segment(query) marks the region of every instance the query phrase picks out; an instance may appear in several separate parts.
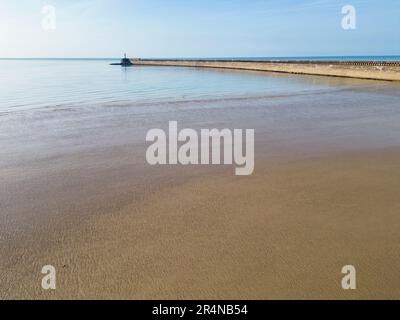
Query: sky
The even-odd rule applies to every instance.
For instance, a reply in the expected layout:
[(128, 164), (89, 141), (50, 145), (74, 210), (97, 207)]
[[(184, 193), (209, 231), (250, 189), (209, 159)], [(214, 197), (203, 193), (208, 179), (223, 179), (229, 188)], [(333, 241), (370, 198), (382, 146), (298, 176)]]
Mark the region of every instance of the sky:
[[(131, 57), (153, 58), (214, 57), (265, 57), (361, 55), (400, 55), (400, 0), (394, 0), (196, 0), (17, 0), (0, 0), (0, 58), (29, 57), (113, 58), (122, 56), (125, 51)], [(356, 29), (345, 30), (342, 26), (342, 7), (351, 4), (356, 10)], [(51, 11), (42, 11), (45, 6), (52, 6), (55, 10), (53, 15)]]

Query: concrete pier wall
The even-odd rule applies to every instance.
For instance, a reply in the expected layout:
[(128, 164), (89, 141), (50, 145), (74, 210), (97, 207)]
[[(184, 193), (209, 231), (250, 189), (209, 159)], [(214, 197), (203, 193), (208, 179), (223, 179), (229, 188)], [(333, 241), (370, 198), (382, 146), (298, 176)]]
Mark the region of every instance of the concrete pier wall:
[(131, 59), (132, 63), (136, 65), (163, 66), (194, 67), (214, 68), (235, 69), (274, 72), (298, 74), (344, 77), (379, 80), (394, 81), (400, 81), (400, 62), (353, 62), (347, 61), (343, 62), (333, 61), (260, 61), (238, 60), (169, 60)]

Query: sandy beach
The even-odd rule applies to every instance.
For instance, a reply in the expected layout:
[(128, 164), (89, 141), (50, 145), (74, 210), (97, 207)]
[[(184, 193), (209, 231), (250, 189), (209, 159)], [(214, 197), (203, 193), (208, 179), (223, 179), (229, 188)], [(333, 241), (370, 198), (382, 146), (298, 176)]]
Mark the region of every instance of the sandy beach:
[[(399, 91), (396, 85), (360, 81), (326, 90), (292, 96), (256, 97), (245, 99), (203, 100), (168, 104), (150, 113), (147, 106), (128, 106), (123, 105), (86, 107), (80, 110), (43, 110), (30, 113), (10, 113), (1, 117), (0, 137), (4, 152), (1, 163), (0, 207), (1, 211), (0, 238), (0, 299), (260, 299), (396, 299), (400, 297), (399, 212), (400, 168)], [(145, 160), (145, 132), (151, 128), (165, 128), (171, 119), (191, 128), (254, 128), (256, 132), (256, 158), (254, 175), (247, 177), (236, 177), (232, 166), (149, 166)], [(341, 287), (341, 268), (349, 263), (357, 268), (358, 290), (345, 292)], [(49, 292), (41, 290), (41, 267), (50, 264), (57, 268), (57, 290)]]

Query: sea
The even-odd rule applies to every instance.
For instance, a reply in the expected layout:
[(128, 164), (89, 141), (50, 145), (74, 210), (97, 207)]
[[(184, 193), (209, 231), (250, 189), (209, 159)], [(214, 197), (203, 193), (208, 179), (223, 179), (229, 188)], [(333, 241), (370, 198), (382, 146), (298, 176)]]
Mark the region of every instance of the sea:
[[(271, 96), (285, 94), (295, 94), (309, 91), (329, 88), (332, 84), (327, 81), (319, 81), (314, 77), (295, 76), (242, 71), (199, 69), (193, 68), (137, 66), (126, 68), (109, 65), (114, 62), (118, 62), (119, 58), (113, 59), (0, 59), (0, 113), (18, 112), (43, 108), (79, 108), (84, 106), (107, 105), (130, 105), (140, 103), (156, 104), (163, 102), (174, 102), (207, 99), (218, 99), (255, 96)], [(358, 57), (245, 57), (233, 58), (229, 57), (225, 59), (271, 60), (330, 60), (345, 61), (350, 60), (365, 61), (400, 61), (400, 56), (372, 56)]]

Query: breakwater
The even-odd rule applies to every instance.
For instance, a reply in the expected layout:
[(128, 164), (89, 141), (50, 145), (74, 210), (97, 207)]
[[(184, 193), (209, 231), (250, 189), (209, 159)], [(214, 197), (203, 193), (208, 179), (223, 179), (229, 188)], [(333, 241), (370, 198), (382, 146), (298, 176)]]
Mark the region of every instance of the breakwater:
[(216, 68), (246, 70), (300, 74), (326, 76), (344, 77), (366, 79), (393, 81), (400, 81), (400, 62), (352, 61), (296, 61), (274, 60), (265, 61), (263, 60), (209, 60), (175, 59), (131, 59), (133, 65), (163, 66), (188, 67)]

